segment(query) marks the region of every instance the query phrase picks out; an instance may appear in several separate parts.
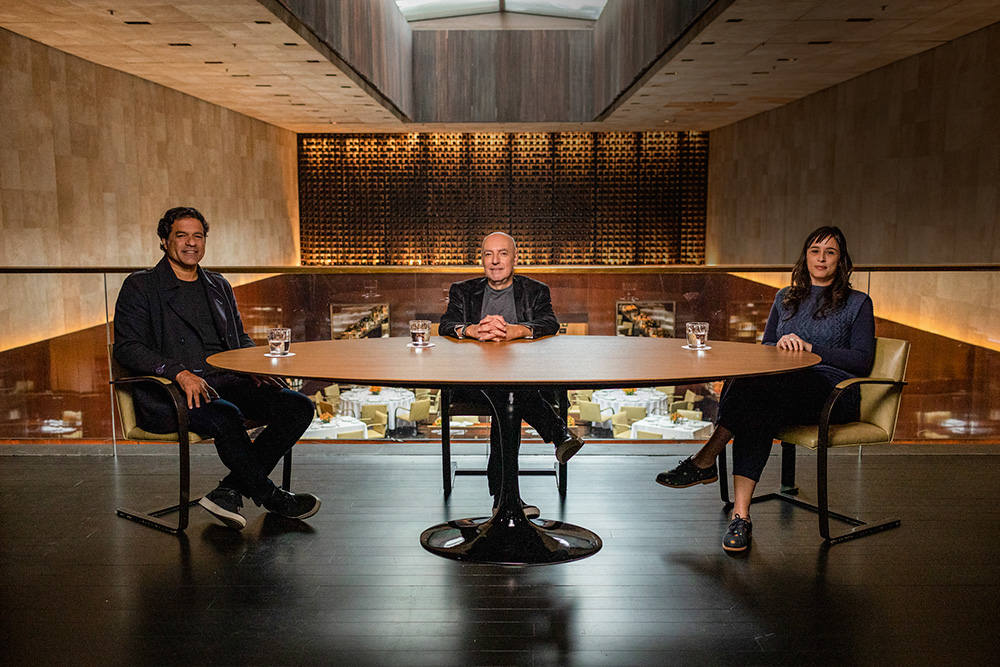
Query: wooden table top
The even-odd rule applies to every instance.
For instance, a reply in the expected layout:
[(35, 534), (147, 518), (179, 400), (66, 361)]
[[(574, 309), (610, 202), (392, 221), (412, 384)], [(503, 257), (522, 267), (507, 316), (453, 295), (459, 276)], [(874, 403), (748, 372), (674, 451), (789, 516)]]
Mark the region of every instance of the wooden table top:
[(689, 384), (733, 377), (773, 374), (806, 368), (820, 362), (814, 353), (782, 351), (772, 346), (709, 340), (710, 350), (694, 351), (683, 349), (684, 339), (604, 336), (563, 336), (495, 343), (433, 337), (434, 348), (409, 348), (407, 337), (291, 343), (292, 356), (281, 358), (264, 357), (267, 347), (246, 348), (214, 354), (207, 360), (214, 367), (253, 374), (326, 380), (353, 384), (422, 387), (487, 386), (583, 387), (587, 388)]

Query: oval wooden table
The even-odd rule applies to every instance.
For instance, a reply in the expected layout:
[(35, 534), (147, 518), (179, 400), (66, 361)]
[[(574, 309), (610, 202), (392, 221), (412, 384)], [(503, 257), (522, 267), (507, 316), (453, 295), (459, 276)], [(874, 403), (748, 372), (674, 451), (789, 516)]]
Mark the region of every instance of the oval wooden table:
[[(215, 354), (207, 362), (216, 367), (245, 373), (373, 385), (439, 388), (474, 387), (509, 391), (528, 387), (557, 389), (648, 386), (690, 384), (727, 378), (774, 374), (802, 369), (818, 363), (819, 357), (813, 353), (780, 351), (774, 347), (742, 343), (709, 341), (711, 349), (698, 351), (683, 349), (683, 339), (595, 336), (558, 336), (541, 339), (493, 343), (432, 337), (433, 347), (413, 348), (405, 338), (388, 338), (307, 342), (291, 344), (292, 357), (265, 358), (266, 348), (247, 348)], [(521, 425), (515, 424), (511, 405), (497, 414), (504, 436), (501, 453), (503, 465), (501, 495), (494, 516), (454, 520), (428, 528), (421, 534), (421, 544), (434, 554), (457, 560), (501, 564), (542, 564), (577, 560), (598, 552), (602, 540), (587, 528), (545, 519), (527, 520), (521, 508), (517, 469)]]

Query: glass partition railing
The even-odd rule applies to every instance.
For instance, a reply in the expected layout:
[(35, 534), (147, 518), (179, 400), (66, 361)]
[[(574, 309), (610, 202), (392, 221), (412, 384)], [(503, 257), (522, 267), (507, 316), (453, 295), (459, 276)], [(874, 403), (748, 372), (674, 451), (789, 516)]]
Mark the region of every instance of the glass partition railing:
[[(0, 312), (0, 443), (110, 443), (121, 439), (109, 385), (108, 345), (113, 336), (110, 320), (125, 270), (0, 270), (4, 299)], [(906, 270), (891, 268), (856, 271), (854, 286), (873, 295), (877, 319), (876, 335), (908, 339), (912, 347), (896, 440), (914, 442), (996, 442), (1000, 434), (1000, 358), (993, 267), (917, 268)], [(709, 322), (709, 339), (759, 343), (775, 292), (789, 279), (786, 267), (614, 267), (522, 267), (521, 271), (547, 283), (565, 335), (583, 335), (683, 337), (687, 321)], [(478, 274), (475, 266), (435, 270), (266, 269), (223, 270), (235, 288), (246, 331), (260, 345), (266, 345), (266, 330), (276, 326), (291, 327), (293, 342), (356, 336), (408, 336), (408, 320), (424, 318), (436, 323), (446, 308), (449, 284)], [(714, 397), (712, 385), (673, 388), (679, 401), (689, 393), (709, 417)], [(429, 424), (422, 429), (399, 432), (399, 439), (435, 440), (437, 431)], [(323, 384), (292, 381), (295, 387), (312, 396)], [(469, 436), (488, 438), (485, 428)], [(591, 437), (611, 437), (598, 429)]]

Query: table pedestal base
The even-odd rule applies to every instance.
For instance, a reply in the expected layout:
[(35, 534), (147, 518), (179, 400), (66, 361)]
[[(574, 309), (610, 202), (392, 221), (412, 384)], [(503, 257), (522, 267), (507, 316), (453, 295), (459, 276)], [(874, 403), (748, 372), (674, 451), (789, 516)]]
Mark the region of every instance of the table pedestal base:
[(421, 535), (420, 541), (424, 548), (437, 555), (454, 560), (506, 565), (526, 565), (560, 563), (586, 558), (602, 548), (601, 538), (585, 528), (561, 522), (542, 519), (528, 520), (523, 516), (509, 515), (501, 519), (502, 508), (491, 518), (482, 517), (454, 520), (428, 528)]
[(560, 522), (541, 519), (530, 521), (525, 517), (520, 498), (518, 475), (518, 454), (520, 443), (520, 418), (515, 411), (515, 394), (508, 392), (504, 406), (499, 395), (494, 395), (490, 402), (501, 431), (502, 482), (497, 508), (492, 517), (461, 519), (451, 521), (428, 528), (421, 535), (421, 545), (432, 553), (450, 559), (492, 564), (519, 565), (559, 563), (581, 559), (596, 553), (602, 546), (600, 538), (594, 533), (584, 528)]

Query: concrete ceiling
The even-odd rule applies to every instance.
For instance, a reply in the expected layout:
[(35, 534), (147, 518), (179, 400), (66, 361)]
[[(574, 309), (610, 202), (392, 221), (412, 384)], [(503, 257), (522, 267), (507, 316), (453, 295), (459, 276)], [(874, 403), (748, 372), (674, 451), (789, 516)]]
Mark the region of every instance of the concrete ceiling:
[[(406, 122), (382, 95), (333, 54), (320, 52), (255, 0), (4, 0), (0, 6), (0, 27), (98, 64), (120, 70), (295, 132), (539, 131), (711, 130), (780, 106), (1000, 21), (1000, 1), (986, 0), (737, 0), (720, 12), (711, 12), (654, 63), (594, 123), (420, 124)], [(516, 28), (541, 17), (475, 17), (480, 27)], [(414, 29), (445, 29), (444, 21), (424, 25), (414, 24)]]

